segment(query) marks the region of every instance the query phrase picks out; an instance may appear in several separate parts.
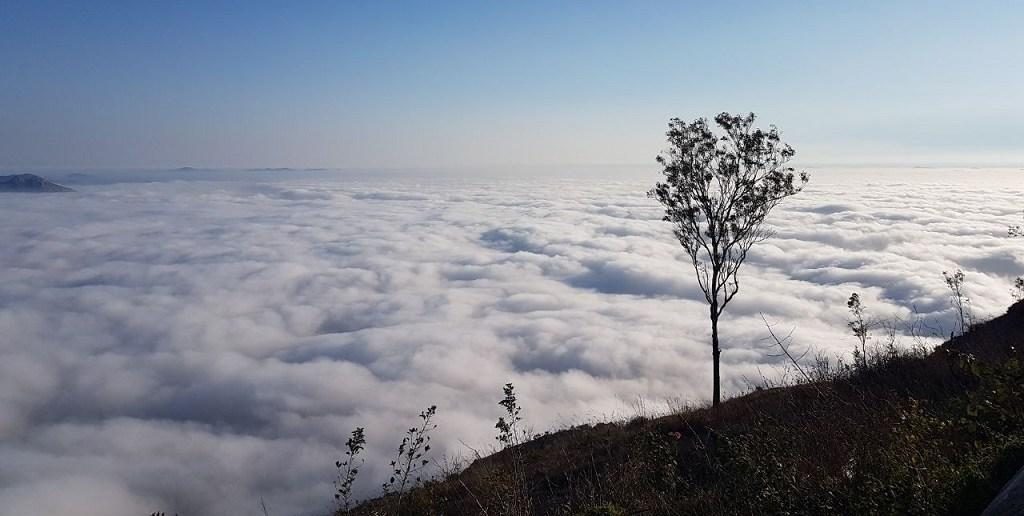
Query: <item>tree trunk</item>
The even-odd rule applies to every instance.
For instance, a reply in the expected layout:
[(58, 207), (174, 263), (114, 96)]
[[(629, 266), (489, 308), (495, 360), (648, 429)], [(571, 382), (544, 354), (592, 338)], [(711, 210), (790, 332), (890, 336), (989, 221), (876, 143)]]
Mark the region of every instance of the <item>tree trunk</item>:
[(713, 366), (713, 406), (717, 407), (720, 402), (720, 352), (718, 332), (718, 322), (719, 316), (717, 303), (712, 303), (711, 308), (712, 342)]

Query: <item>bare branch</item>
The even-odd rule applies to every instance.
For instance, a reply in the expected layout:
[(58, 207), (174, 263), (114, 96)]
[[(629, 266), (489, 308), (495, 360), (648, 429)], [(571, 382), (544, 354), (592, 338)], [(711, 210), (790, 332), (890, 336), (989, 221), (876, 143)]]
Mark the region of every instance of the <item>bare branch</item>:
[(769, 324), (763, 313), (759, 313), (771, 337), (780, 349), (783, 355), (787, 357), (797, 370), (805, 379), (809, 384), (813, 384), (814, 382), (812, 378), (803, 368), (799, 362), (799, 358), (795, 358), (791, 353), (788, 347), (786, 346), (785, 341), (790, 339), (794, 330), (791, 330), (787, 336), (781, 339), (775, 334), (770, 323)]

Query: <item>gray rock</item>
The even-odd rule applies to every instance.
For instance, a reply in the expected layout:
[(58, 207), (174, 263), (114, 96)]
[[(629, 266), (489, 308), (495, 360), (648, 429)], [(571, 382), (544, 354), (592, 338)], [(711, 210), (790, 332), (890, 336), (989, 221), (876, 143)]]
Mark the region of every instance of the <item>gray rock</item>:
[(1024, 468), (1021, 468), (1015, 476), (1006, 484), (1002, 490), (990, 504), (982, 514), (982, 516), (1018, 516), (1024, 514)]

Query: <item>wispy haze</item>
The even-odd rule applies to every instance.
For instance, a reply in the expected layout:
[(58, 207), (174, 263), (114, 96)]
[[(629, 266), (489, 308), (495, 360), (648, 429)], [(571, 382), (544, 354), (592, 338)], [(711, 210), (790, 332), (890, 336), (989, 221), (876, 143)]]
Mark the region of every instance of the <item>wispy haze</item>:
[(719, 110), (754, 111), (781, 127), (804, 162), (1021, 163), (1019, 136), (1024, 115), (1022, 6), (1013, 2), (860, 2), (856, 11), (829, 3), (667, 2), (490, 3), (384, 2), (262, 3), (252, 2), (5, 2), (0, 22), (0, 168), (277, 166), (370, 167), (524, 165), (578, 163), (649, 163), (660, 147), (667, 117), (692, 118)]

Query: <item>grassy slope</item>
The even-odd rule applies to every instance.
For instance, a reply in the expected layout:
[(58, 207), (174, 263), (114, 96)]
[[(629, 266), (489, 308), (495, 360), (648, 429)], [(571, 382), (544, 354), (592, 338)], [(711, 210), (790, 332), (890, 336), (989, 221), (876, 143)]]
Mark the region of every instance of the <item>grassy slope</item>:
[(404, 496), (399, 509), (395, 497), (372, 500), (352, 511), (358, 514), (701, 514), (977, 514), (1024, 462), (1024, 303), (1018, 303), (1005, 314), (931, 352), (876, 353), (867, 368), (816, 368), (813, 382), (756, 391), (727, 401), (717, 408), (700, 408), (649, 420), (641, 418), (622, 424), (586, 425), (540, 436), (520, 446), (477, 460), (463, 472), (432, 481)]

